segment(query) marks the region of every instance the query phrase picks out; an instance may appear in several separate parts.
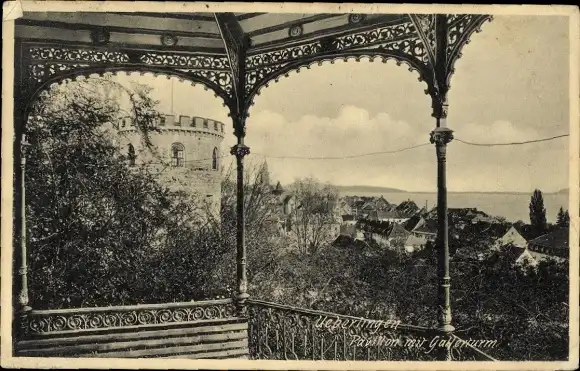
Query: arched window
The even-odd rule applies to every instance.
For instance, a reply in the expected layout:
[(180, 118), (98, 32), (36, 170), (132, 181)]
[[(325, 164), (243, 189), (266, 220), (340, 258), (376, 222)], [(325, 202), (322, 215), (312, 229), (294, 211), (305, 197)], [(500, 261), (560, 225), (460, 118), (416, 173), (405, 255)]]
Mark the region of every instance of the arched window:
[(184, 167), (184, 146), (180, 143), (173, 143), (171, 147), (172, 165), (174, 167)]
[(128, 155), (129, 165), (131, 166), (135, 166), (136, 158), (135, 149), (133, 145), (129, 143), (128, 148)]
[(218, 151), (217, 146), (215, 149), (214, 147), (212, 158), (212, 169), (214, 170), (218, 170)]

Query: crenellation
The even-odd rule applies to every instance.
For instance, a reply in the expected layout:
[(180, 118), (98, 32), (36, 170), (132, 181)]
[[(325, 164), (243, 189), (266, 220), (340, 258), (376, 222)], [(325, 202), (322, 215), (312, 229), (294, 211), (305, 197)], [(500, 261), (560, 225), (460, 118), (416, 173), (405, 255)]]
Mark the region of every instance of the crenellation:
[(166, 115), (161, 115), (156, 124), (159, 131), (150, 133), (149, 138), (153, 148), (147, 148), (138, 129), (127, 125), (128, 120), (132, 122), (131, 118), (122, 118), (119, 126), (120, 148), (125, 153), (130, 143), (135, 150), (135, 165), (147, 165), (157, 175), (158, 180), (174, 191), (184, 191), (203, 204), (211, 202), (212, 213), (219, 215), (221, 192), (220, 149), (224, 136), (219, 129), (223, 127), (223, 123), (215, 120), (198, 117)]

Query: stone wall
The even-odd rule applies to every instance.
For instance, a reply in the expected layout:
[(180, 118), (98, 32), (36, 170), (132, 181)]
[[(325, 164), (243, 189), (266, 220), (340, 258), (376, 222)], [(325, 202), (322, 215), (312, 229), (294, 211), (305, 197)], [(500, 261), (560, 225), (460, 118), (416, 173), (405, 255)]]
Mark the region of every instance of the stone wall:
[[(147, 147), (141, 133), (131, 126), (129, 122), (120, 125), (117, 142), (122, 153), (126, 155), (129, 153), (129, 145), (133, 145), (136, 155), (135, 164), (139, 166), (146, 164), (158, 178), (160, 182), (172, 190), (182, 191), (191, 196), (202, 207), (209, 206), (211, 212), (215, 217), (219, 216), (221, 201), (221, 144), (223, 140), (223, 124), (212, 120), (195, 118), (198, 122), (194, 127), (192, 123), (197, 121), (181, 116), (181, 121), (171, 121), (172, 116), (164, 116), (168, 118), (162, 126), (158, 126), (160, 131), (150, 133), (149, 138), (152, 145), (151, 148)], [(183, 146), (183, 167), (172, 166), (172, 144), (179, 144)], [(214, 151), (217, 157), (214, 164)], [(217, 168), (213, 166), (217, 163)]]

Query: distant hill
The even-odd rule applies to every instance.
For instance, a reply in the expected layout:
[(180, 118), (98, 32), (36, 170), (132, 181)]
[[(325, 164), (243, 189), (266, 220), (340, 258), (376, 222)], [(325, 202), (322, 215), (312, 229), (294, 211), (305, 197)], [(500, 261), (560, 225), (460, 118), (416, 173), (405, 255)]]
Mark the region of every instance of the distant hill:
[(394, 188), (383, 187), (375, 186), (370, 186), (354, 185), (352, 186), (336, 186), (340, 193), (350, 193), (354, 194), (361, 193), (407, 193), (407, 191), (402, 190)]
[(558, 190), (560, 191), (555, 192), (555, 194), (568, 194), (569, 192), (569, 188), (566, 188), (562, 189)]

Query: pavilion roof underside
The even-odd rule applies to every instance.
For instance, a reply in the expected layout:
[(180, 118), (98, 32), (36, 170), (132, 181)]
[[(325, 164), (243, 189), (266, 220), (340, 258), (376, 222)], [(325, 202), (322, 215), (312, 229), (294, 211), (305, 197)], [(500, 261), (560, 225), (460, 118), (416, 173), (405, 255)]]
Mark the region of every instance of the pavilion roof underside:
[[(106, 28), (111, 35), (107, 48), (115, 47), (160, 50), (166, 49), (161, 40), (162, 35), (171, 35), (177, 37), (177, 43), (170, 50), (197, 53), (225, 54), (224, 43), (214, 13), (147, 13), (141, 12), (125, 13), (113, 12), (103, 13), (81, 12), (25, 12), (23, 17), (16, 21), (16, 37), (25, 40), (52, 43), (86, 45), (91, 44), (91, 32), (96, 28)], [(407, 14), (371, 14), (365, 15), (341, 14), (269, 13), (231, 13), (238, 25), (241, 35), (236, 36), (249, 38), (250, 47), (247, 51), (249, 55), (278, 49), (331, 36), (337, 36), (388, 25), (402, 24), (412, 22)]]

